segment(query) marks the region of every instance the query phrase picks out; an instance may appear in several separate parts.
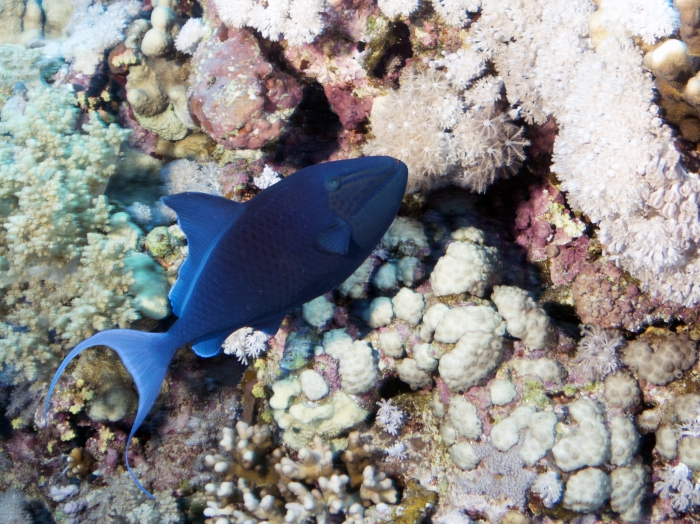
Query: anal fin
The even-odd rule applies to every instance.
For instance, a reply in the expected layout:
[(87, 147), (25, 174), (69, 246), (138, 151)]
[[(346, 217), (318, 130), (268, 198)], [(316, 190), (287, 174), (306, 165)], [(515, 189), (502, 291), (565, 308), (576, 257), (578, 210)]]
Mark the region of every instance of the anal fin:
[(224, 342), (228, 336), (228, 334), (224, 335), (218, 334), (208, 338), (199, 339), (193, 344), (192, 349), (199, 357), (208, 358), (215, 356), (219, 353)]

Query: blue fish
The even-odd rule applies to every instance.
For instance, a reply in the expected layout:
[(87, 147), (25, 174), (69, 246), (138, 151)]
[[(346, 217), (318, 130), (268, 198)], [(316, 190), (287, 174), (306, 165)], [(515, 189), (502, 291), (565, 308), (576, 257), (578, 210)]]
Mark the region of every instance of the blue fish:
[(79, 343), (64, 359), (55, 374), (47, 395), (44, 415), (46, 420), (52, 391), (71, 360), (89, 347), (104, 345), (116, 351), (135, 382), (139, 393), (138, 411), (125, 450), (126, 464), (133, 481), (149, 497), (154, 498), (133, 475), (128, 460), (129, 443), (156, 400), (168, 367), (177, 349), (189, 342), (197, 355), (208, 358), (218, 354), (225, 339), (233, 332), (243, 327), (250, 327), (274, 335), (288, 312), (336, 287), (351, 275), (371, 253), (395, 218), (405, 192), (408, 174), (406, 165), (392, 157), (365, 157), (315, 165), (298, 171), (265, 190), (246, 203), (238, 203), (213, 195), (190, 192), (163, 197), (163, 202), (177, 213), (179, 224), (187, 238), (189, 253), (168, 296), (177, 319), (166, 333), (152, 333), (123, 329), (104, 330)]

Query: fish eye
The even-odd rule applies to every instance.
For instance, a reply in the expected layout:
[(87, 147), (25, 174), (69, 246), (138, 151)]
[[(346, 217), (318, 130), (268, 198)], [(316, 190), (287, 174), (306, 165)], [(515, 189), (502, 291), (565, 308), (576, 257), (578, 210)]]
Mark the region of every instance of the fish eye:
[(329, 178), (325, 181), (325, 186), (328, 191), (335, 191), (340, 188), (341, 182), (340, 178), (336, 176)]

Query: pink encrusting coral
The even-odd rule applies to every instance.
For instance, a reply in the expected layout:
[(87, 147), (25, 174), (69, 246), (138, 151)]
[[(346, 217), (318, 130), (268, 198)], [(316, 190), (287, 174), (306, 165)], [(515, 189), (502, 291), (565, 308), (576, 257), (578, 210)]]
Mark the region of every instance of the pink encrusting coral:
[[(348, 130), (355, 129), (368, 118), (372, 107), (372, 91), (367, 73), (362, 62), (362, 56), (355, 41), (340, 40), (333, 36), (322, 36), (316, 43), (299, 46), (290, 46), (285, 51), (285, 57), (296, 70), (305, 75), (313, 78), (323, 85), (325, 94), (332, 109), (338, 116), (344, 128)], [(365, 10), (343, 10), (341, 4), (334, 15), (339, 23), (341, 18), (351, 26), (347, 29), (354, 33), (352, 38), (361, 41), (368, 39), (364, 27), (369, 11), (368, 6), (359, 6)]]
[(240, 148), (255, 149), (262, 147), (271, 140), (278, 138), (285, 129), (287, 120), (302, 98), (302, 89), (292, 77), (275, 69), (263, 56), (257, 41), (251, 32), (243, 29), (233, 30), (220, 29), (210, 40), (201, 43), (193, 57), (194, 71), (189, 99), (190, 110), (202, 128), (215, 140), (228, 149)]

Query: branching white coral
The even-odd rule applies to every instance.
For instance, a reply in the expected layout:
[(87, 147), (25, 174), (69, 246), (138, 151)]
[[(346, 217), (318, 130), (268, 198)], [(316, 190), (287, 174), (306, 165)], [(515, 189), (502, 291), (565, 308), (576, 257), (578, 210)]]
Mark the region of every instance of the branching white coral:
[(377, 4), (384, 15), (392, 19), (400, 16), (407, 17), (413, 13), (420, 5), (420, 0), (378, 0)]
[(393, 401), (383, 399), (376, 403), (380, 406), (377, 415), (376, 420), (386, 432), (392, 435), (396, 435), (403, 424), (404, 423), (405, 413), (397, 407), (393, 405)]
[(407, 163), (409, 174), (408, 190), (412, 191), (437, 185), (438, 178), (446, 174), (448, 167), (447, 133), (443, 131), (441, 118), (446, 112), (444, 105), (449, 92), (446, 77), (438, 71), (419, 75), (403, 75), (400, 89), (382, 97), (375, 98), (371, 116), (373, 140), (369, 141), (364, 149), (365, 154), (394, 156)]
[(385, 449), (387, 456), (385, 460), (394, 459), (400, 461), (406, 459), (408, 455), (406, 449), (406, 445), (402, 442), (396, 442), (395, 444)]
[(260, 331), (256, 331), (249, 327), (244, 327), (232, 333), (224, 342), (222, 347), (224, 354), (236, 356), (240, 362), (246, 365), (248, 364), (248, 358), (255, 359), (259, 357), (267, 348), (268, 335)]
[(588, 327), (584, 326), (581, 331), (583, 336), (578, 345), (578, 350), (573, 362), (578, 364), (578, 373), (588, 380), (598, 380), (617, 370), (620, 365), (617, 349), (625, 342), (625, 338), (616, 330), (605, 330), (595, 326)]
[[(206, 466), (222, 477), (220, 482), (206, 483), (207, 505), (204, 512), (207, 524), (251, 524), (257, 522), (291, 523), (303, 524), (315, 517), (315, 522), (329, 522), (329, 515), (344, 514), (347, 524), (363, 523), (364, 506), (385, 503), (397, 504), (399, 494), (392, 481), (383, 473), (377, 473), (373, 467), (358, 464), (371, 453), (356, 455), (346, 450), (343, 460), (348, 461), (348, 453), (354, 455), (351, 461), (356, 467), (353, 473), (345, 474), (338, 470), (330, 448), (319, 436), (315, 437), (313, 447), (301, 447), (296, 461), (285, 455), (285, 448), (272, 449), (272, 434), (268, 426), (250, 426), (238, 421), (235, 432), (231, 429), (225, 429), (221, 446), (230, 455), (207, 455), (204, 460)], [(279, 477), (275, 490), (249, 483), (240, 475), (245, 470), (258, 472), (273, 466)], [(350, 447), (359, 434), (349, 434)], [(353, 474), (355, 484), (350, 483)]]
[(447, 24), (454, 27), (463, 27), (469, 19), (467, 12), (474, 12), (478, 11), (481, 4), (481, 0), (432, 0), (433, 7), (443, 21)]
[(124, 258), (135, 245), (129, 246), (124, 239), (104, 235), (109, 223), (110, 206), (102, 194), (118, 160), (119, 148), (128, 133), (114, 125), (106, 126), (93, 112), (89, 123), (77, 130), (78, 113), (73, 95), (67, 91), (38, 87), (27, 92), (27, 104), (20, 110), (4, 107), (0, 124), (0, 176), (0, 200), (4, 202), (4, 222), (0, 230), (0, 252), (4, 265), (0, 270), (6, 312), (0, 327), (0, 361), (4, 369), (11, 368), (19, 379), (35, 380), (40, 363), (48, 361), (69, 344), (74, 344), (98, 330), (119, 326), (126, 327), (138, 317), (133, 301), (125, 292), (133, 282)]
[(193, 161), (185, 159), (181, 159), (169, 163), (161, 170), (160, 174), (163, 185), (162, 189), (165, 194), (175, 194), (190, 191), (200, 192), (217, 195), (221, 194), (220, 175), (220, 170), (216, 164), (212, 162), (205, 164), (199, 164)]
[(483, 55), (472, 50), (462, 48), (455, 52), (447, 54), (443, 50), (443, 58), (430, 62), (431, 67), (436, 68), (444, 67), (446, 70), (445, 78), (454, 86), (463, 89), (469, 87), (473, 80), (482, 74), (486, 66)]
[(700, 180), (679, 165), (679, 155), (673, 146), (671, 133), (658, 117), (651, 77), (643, 70), (641, 53), (631, 40), (622, 37), (614, 22), (623, 16), (627, 35), (641, 37), (649, 41), (672, 31), (677, 22), (666, 0), (603, 2), (596, 23), (597, 38), (595, 50), (588, 36), (594, 5), (588, 0), (524, 0), (515, 4), (504, 0), (484, 0), (480, 19), (474, 25), (470, 40), (474, 48), (493, 61), (505, 84), (508, 100), (516, 112), (528, 122), (543, 123), (550, 114), (557, 119), (559, 131), (555, 144), (552, 170), (559, 176), (570, 203), (599, 224), (599, 238), (616, 261), (641, 281), (646, 290), (685, 305), (695, 304), (700, 298), (700, 288), (693, 277), (699, 269), (700, 222), (698, 218), (697, 195), (700, 190)]
[(285, 37), (291, 45), (299, 45), (313, 42), (317, 35), (321, 34), (325, 26), (324, 19), (322, 15), (323, 3), (316, 0), (296, 0), (290, 4), (289, 21), (286, 26), (285, 33)]
[(269, 166), (265, 165), (263, 172), (258, 176), (254, 178), (253, 183), (260, 189), (265, 189), (278, 182), (281, 180), (280, 174), (275, 171)]
[(532, 492), (534, 493), (542, 499), (544, 505), (548, 508), (550, 508), (557, 504), (561, 498), (563, 486), (558, 474), (552, 471), (548, 471), (537, 476), (531, 487)]
[(265, 2), (258, 0), (215, 0), (215, 4), (222, 20), (228, 25), (235, 28), (247, 26), (259, 30), (263, 37), (275, 41), (285, 38), (289, 44), (296, 46), (311, 43), (325, 28), (323, 13), (326, 8), (325, 0), (269, 0)]
[[(512, 124), (506, 115), (496, 111), (494, 102), (500, 97), (500, 90), (492, 89), (500, 84), (498, 79), (474, 83), (478, 89), (473, 106), (468, 102), (472, 97), (464, 88), (483, 69), (483, 62), (469, 52), (448, 56), (433, 63), (433, 69), (421, 74), (406, 73), (402, 76), (400, 89), (375, 99), (371, 119), (374, 138), (367, 143), (364, 149), (365, 154), (394, 156), (407, 164), (409, 172), (408, 191), (414, 191), (439, 186), (449, 182), (481, 192), (498, 177), (516, 171), (524, 158), (523, 148), (529, 143), (522, 137), (522, 129)], [(434, 69), (446, 67), (447, 73)], [(468, 70), (459, 69), (468, 64)], [(490, 104), (485, 98), (491, 95)]]
[(449, 140), (451, 153), (450, 160), (464, 168), (452, 176), (452, 183), (471, 189), (481, 194), (498, 177), (515, 173), (525, 158), (524, 149), (529, 143), (523, 136), (523, 128), (512, 124), (504, 113), (498, 114), (493, 106), (480, 110), (469, 110), (460, 117)]
[(153, 218), (153, 215), (150, 207), (147, 205), (140, 202), (135, 202), (127, 208), (128, 213), (136, 223), (142, 226), (145, 226), (151, 222)]
[(175, 39), (175, 46), (178, 51), (189, 54), (193, 54), (206, 32), (206, 27), (201, 18), (191, 18), (183, 25)]
[(134, 0), (112, 3), (106, 9), (102, 4), (96, 4), (88, 7), (86, 11), (78, 10), (74, 11), (68, 30), (70, 37), (61, 45), (61, 52), (66, 60), (71, 61), (73, 69), (78, 72), (88, 75), (94, 74), (98, 65), (103, 59), (104, 51), (113, 47), (124, 39), (124, 31), (129, 23), (138, 15), (142, 7), (141, 2)]
[(499, 77), (495, 77), (489, 75), (475, 81), (471, 89), (464, 93), (465, 103), (473, 109), (489, 107), (503, 98), (501, 94), (504, 85), (503, 80)]
[(679, 24), (679, 16), (673, 7), (672, 2), (668, 0), (601, 0), (598, 9), (600, 19), (598, 23), (613, 30), (618, 29), (624, 29), (625, 33), (620, 33), (621, 36), (640, 36), (646, 44), (654, 44), (660, 38), (670, 35), (675, 32)]

